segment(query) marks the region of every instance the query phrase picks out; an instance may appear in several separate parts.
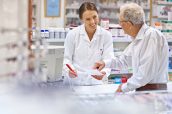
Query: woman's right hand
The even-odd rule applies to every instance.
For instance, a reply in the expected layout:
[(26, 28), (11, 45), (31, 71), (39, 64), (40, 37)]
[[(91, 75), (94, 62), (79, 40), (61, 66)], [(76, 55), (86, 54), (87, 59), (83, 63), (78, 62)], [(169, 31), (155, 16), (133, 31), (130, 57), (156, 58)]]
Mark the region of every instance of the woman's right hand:
[(76, 78), (77, 77), (77, 73), (78, 72), (74, 71), (69, 70), (69, 77), (72, 78)]
[(100, 72), (105, 66), (105, 62), (103, 61), (98, 61), (94, 64), (93, 69), (98, 69)]

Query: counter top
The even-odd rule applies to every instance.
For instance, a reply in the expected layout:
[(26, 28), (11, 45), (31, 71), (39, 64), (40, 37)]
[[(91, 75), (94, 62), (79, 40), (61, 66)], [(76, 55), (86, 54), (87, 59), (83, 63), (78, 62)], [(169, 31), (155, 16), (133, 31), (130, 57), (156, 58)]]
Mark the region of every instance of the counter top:
[[(116, 113), (121, 114), (128, 114), (129, 111), (132, 114), (140, 114), (144, 112), (146, 114), (168, 114), (164, 112), (172, 113), (172, 92), (168, 91), (164, 92), (160, 92), (138, 93), (124, 94), (118, 93), (120, 94), (114, 94), (115, 89), (119, 86), (116, 84), (111, 84), (91, 86), (81, 86), (69, 88), (65, 91), (55, 88), (49, 90), (48, 86), (53, 86), (49, 88), (51, 88), (58, 85), (50, 83), (43, 83), (40, 85), (34, 85), (29, 87), (25, 86), (21, 87), (21, 85), (17, 85), (9, 83), (0, 83), (0, 112), (4, 114), (72, 114), (86, 114), (112, 114)], [(168, 85), (168, 89), (172, 90), (171, 89), (171, 81)]]

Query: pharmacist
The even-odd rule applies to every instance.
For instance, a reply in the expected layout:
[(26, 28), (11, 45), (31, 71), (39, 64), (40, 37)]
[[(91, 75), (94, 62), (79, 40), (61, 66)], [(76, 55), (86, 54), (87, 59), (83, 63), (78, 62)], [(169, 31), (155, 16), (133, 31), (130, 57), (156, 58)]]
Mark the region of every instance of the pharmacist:
[[(102, 60), (110, 67), (111, 61), (113, 57), (113, 45), (112, 36), (110, 32), (106, 30), (99, 26), (98, 27), (99, 20), (98, 11), (94, 3), (89, 2), (85, 2), (80, 6), (79, 11), (79, 16), (83, 23), (83, 25), (77, 27), (70, 31), (67, 35), (65, 42), (65, 46), (64, 61), (63, 65), (64, 67), (65, 77), (64, 82), (67, 83), (71, 83), (77, 85), (86, 85), (103, 84), (102, 79), (105, 80), (110, 73), (111, 69), (109, 68), (105, 68), (100, 72), (103, 73), (99, 76), (93, 75), (95, 76), (89, 75), (88, 74), (88, 70), (93, 68), (94, 63), (99, 60)], [(67, 66), (68, 63), (68, 68)]]
[[(168, 45), (166, 39), (162, 34), (161, 32), (153, 28), (146, 25), (145, 22), (145, 15), (142, 7), (134, 3), (124, 4), (120, 9), (119, 22), (121, 26), (125, 33), (131, 36), (132, 40), (131, 44), (125, 49), (122, 55), (113, 59), (112, 64), (111, 66), (114, 68), (121, 69), (129, 67), (132, 67), (133, 71), (133, 75), (127, 81), (127, 83), (121, 84), (116, 91), (117, 92), (128, 92), (136, 89), (136, 91), (149, 90), (163, 90), (167, 88), (166, 84), (168, 79)], [(97, 68), (102, 69), (105, 65), (106, 67), (106, 63), (102, 61), (97, 61), (94, 67)]]

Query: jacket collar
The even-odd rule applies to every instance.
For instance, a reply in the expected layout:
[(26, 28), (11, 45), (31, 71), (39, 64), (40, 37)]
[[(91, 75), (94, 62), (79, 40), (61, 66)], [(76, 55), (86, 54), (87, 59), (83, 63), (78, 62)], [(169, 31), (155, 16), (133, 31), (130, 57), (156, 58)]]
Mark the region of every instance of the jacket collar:
[[(97, 27), (96, 32), (95, 32), (92, 40), (95, 40), (99, 37), (94, 37), (95, 35), (98, 36), (102, 34), (101, 29), (101, 27), (97, 25)], [(84, 24), (80, 26), (80, 35), (85, 36), (88, 36), (85, 29), (85, 25)], [(88, 37), (84, 37), (86, 38)]]
[(146, 31), (149, 27), (145, 24), (144, 23), (136, 36), (135, 40), (142, 40), (144, 38), (143, 33), (144, 35)]

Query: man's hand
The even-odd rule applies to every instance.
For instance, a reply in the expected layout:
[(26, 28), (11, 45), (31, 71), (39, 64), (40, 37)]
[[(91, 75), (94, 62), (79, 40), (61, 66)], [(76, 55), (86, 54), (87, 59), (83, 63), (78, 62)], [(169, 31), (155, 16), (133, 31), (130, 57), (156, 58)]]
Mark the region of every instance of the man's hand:
[(93, 69), (98, 69), (100, 72), (105, 66), (105, 62), (103, 61), (98, 61), (94, 64)]
[(74, 71), (69, 70), (69, 77), (72, 78), (76, 78), (77, 77), (77, 73), (78, 72)]
[(91, 76), (98, 80), (102, 80), (106, 73), (104, 71), (100, 72), (103, 74), (101, 75), (93, 75)]
[(121, 83), (118, 87), (117, 91), (116, 89), (116, 94), (118, 92), (122, 92), (122, 88), (121, 90), (122, 85)]

